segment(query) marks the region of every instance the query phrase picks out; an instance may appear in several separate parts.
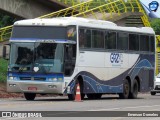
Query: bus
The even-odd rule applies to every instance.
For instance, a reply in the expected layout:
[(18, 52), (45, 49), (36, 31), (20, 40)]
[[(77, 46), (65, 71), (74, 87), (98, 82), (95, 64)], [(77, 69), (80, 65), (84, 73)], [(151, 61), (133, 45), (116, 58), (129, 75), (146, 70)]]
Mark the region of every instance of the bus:
[(103, 94), (117, 94), (120, 98), (125, 99), (131, 98), (133, 99), (137, 98), (138, 92), (148, 92), (153, 89), (155, 76), (155, 33), (152, 28), (146, 27), (127, 27), (117, 26), (114, 22), (76, 17), (56, 17), (58, 18), (46, 19), (35, 19), (23, 20), (15, 22), (13, 28), (12, 35), (10, 39), (10, 54), (7, 78), (7, 92), (24, 93), (25, 99), (28, 100), (34, 100), (37, 94), (47, 94), (68, 95), (69, 100), (75, 100), (77, 83), (80, 85), (80, 91), (82, 100), (86, 96), (90, 99), (100, 99)]

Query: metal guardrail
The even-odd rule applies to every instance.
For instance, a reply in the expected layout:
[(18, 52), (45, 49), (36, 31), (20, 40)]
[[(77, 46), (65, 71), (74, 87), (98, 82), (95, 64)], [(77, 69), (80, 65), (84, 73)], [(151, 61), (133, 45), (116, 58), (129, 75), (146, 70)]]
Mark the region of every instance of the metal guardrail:
[(14, 26), (9, 26), (1, 28), (0, 29), (0, 42), (2, 42), (8, 40), (9, 40), (9, 38), (11, 35), (12, 27)]
[[(73, 15), (74, 16), (83, 16), (87, 18), (88, 17), (92, 16), (96, 19), (99, 19), (99, 14), (101, 14), (101, 19), (106, 20), (110, 19), (108, 18), (113, 18), (114, 14), (115, 13), (119, 15), (119, 17), (122, 13), (133, 12), (141, 12), (141, 8), (140, 7), (142, 6), (137, 5), (137, 0), (130, 0), (127, 2), (126, 2), (123, 0), (115, 0), (113, 1), (109, 0), (110, 2), (108, 3), (94, 8), (80, 13)], [(108, 16), (106, 16), (106, 12), (107, 13), (111, 14)]]
[[(81, 0), (57, 0), (59, 1), (63, 1), (65, 4), (72, 3), (73, 6), (67, 8), (39, 17), (40, 18), (49, 18), (63, 16), (61, 17), (68, 16), (74, 16), (89, 17), (91, 16), (96, 19), (99, 19), (99, 14), (101, 14), (101, 19), (106, 20), (114, 17), (114, 13), (118, 14), (119, 16), (123, 13), (125, 13), (129, 11), (132, 12), (139, 12), (143, 13), (143, 16), (141, 18), (145, 26), (150, 26), (150, 24), (148, 20), (148, 18), (143, 9), (141, 5), (138, 0), (129, 0), (126, 2), (123, 0), (107, 0), (107, 3), (106, 0), (89, 0), (85, 2), (80, 3)], [(1, 28), (0, 31), (0, 41), (3, 41), (8, 40), (11, 34), (12, 26), (6, 26), (8, 27)], [(107, 13), (111, 14), (108, 16), (106, 16), (106, 12)], [(75, 4), (77, 5), (74, 5)]]
[(144, 26), (149, 27), (151, 27), (150, 23), (148, 19), (148, 17), (145, 12), (139, 1), (140, 0), (136, 0), (137, 6), (138, 4), (139, 12), (143, 13), (143, 16), (141, 18), (143, 22)]
[(160, 35), (156, 35), (156, 62), (157, 60), (156, 65), (156, 74), (160, 73)]
[(156, 51), (160, 53), (160, 35), (156, 35), (156, 40), (157, 38), (156, 45)]
[(73, 6), (82, 2), (85, 2), (85, 0), (57, 0), (57, 1), (68, 5)]
[[(91, 2), (93, 6), (93, 0), (89, 0), (85, 2), (83, 2), (81, 3), (67, 8), (65, 9), (60, 10), (46, 15), (41, 16), (38, 18), (49, 18), (63, 16), (61, 17), (68, 16), (73, 16), (73, 15), (83, 11), (87, 11), (90, 6), (91, 8)], [(14, 26), (8, 26), (6, 27), (0, 28), (0, 42), (4, 41), (9, 40), (9, 38), (11, 35), (12, 27)]]
[(83, 2), (79, 4), (77, 4), (75, 5), (61, 10), (48, 14), (38, 17), (39, 18), (48, 18), (59, 17), (59, 16), (63, 17), (68, 16), (72, 16), (80, 12), (87, 11), (91, 5), (91, 2), (92, 4), (93, 0), (88, 0), (87, 2)]
[[(78, 17), (76, 16), (82, 16), (87, 18), (91, 16), (93, 16), (93, 18), (98, 19), (99, 19), (99, 14), (102, 14), (100, 15), (102, 16), (101, 19), (106, 20), (106, 13), (109, 13), (111, 18), (113, 13), (118, 13), (120, 15), (122, 11), (119, 9), (118, 10), (118, 6), (122, 6), (121, 5), (124, 7), (121, 1), (123, 0), (115, 0), (114, 2), (110, 1), (110, 2), (100, 6), (98, 6), (89, 10), (82, 12), (78, 14), (72, 16)], [(98, 14), (96, 13), (100, 13)]]

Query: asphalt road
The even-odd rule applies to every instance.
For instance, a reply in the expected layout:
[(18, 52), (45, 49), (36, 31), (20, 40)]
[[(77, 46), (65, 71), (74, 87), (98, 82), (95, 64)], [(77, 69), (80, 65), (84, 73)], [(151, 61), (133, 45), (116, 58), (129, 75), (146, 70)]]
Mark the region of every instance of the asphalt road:
[[(118, 95), (104, 95), (103, 94), (102, 99), (96, 100), (90, 100), (86, 98), (81, 102), (79, 102), (69, 101), (67, 97), (66, 96), (50, 97), (41, 97), (37, 98), (33, 101), (27, 101), (23, 98), (20, 98), (0, 99), (0, 109), (1, 113), (4, 112), (8, 111), (8, 112), (12, 111), (12, 115), (16, 118), (1, 117), (0, 116), (0, 120), (5, 120), (14, 119), (21, 120), (19, 119), (32, 120), (39, 120), (40, 118), (23, 118), (29, 115), (32, 116), (36, 115), (39, 117), (42, 115), (42, 119), (46, 120), (47, 119), (52, 119), (53, 116), (57, 120), (62, 119), (73, 120), (77, 119), (75, 118), (76, 116), (78, 120), (84, 117), (83, 120), (98, 120), (107, 120), (105, 119), (122, 120), (136, 119), (148, 120), (152, 119), (153, 120), (159, 120), (160, 118), (160, 94), (154, 95), (156, 96), (152, 96), (149, 94), (139, 94), (137, 99), (120, 99), (119, 100)], [(44, 114), (46, 116), (52, 116), (50, 117), (44, 118), (43, 119)], [(17, 118), (18, 113), (20, 113), (20, 118)], [(15, 112), (18, 111), (18, 112), (13, 115), (14, 110)], [(140, 117), (134, 117), (136, 116), (140, 116)], [(35, 113), (34, 115), (31, 113)], [(142, 118), (141, 115), (143, 116)], [(102, 116), (104, 117), (99, 117)], [(128, 116), (130, 117), (125, 117)]]

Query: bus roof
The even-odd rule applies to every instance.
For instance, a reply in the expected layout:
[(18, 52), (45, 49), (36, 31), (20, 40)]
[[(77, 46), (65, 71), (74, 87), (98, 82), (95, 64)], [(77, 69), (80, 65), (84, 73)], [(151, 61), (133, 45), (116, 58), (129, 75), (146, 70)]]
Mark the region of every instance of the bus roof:
[(21, 20), (14, 23), (15, 26), (35, 26), (33, 25), (38, 26), (63, 26), (76, 25), (85, 27), (96, 28), (106, 29), (115, 30), (125, 31), (130, 32), (147, 33), (151, 34), (155, 34), (154, 30), (150, 27), (126, 27), (118, 26), (114, 23), (109, 21), (98, 20), (85, 18), (77, 17), (58, 17), (54, 18), (42, 19), (37, 18), (35, 19)]

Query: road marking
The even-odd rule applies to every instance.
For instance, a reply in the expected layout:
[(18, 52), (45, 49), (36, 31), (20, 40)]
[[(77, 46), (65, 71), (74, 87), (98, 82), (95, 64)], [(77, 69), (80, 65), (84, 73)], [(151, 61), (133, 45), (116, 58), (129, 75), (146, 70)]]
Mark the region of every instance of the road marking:
[[(36, 103), (34, 102), (30, 103), (26, 103), (24, 102), (23, 104), (23, 102), (19, 104), (17, 101), (17, 103), (11, 104), (12, 103), (1, 105), (0, 109), (1, 108), (0, 110), (3, 110), (3, 108), (13, 108), (19, 106), (21, 107), (32, 106), (34, 105), (35, 106), (50, 105), (52, 104), (50, 103), (52, 103), (56, 104), (54, 102), (50, 102)], [(25, 104), (24, 105), (24, 103), (25, 103)]]
[(133, 106), (129, 107), (125, 107), (115, 108), (101, 109), (98, 109), (94, 110), (96, 109), (92, 110), (87, 110), (90, 111), (107, 111), (108, 109), (108, 111), (112, 110), (116, 110), (129, 109), (141, 108), (154, 107), (160, 106), (160, 105), (154, 105), (150, 106), (139, 106), (131, 107)]

